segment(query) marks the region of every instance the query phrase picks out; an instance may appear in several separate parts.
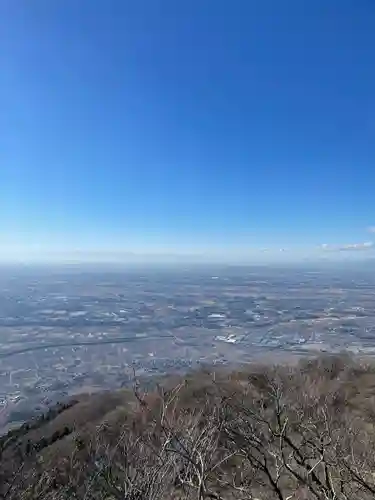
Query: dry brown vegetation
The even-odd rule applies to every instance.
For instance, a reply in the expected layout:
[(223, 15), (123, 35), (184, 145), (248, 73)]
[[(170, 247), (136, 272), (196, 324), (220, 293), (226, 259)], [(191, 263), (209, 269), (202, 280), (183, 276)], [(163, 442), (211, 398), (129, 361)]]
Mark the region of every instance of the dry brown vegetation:
[(344, 356), (324, 356), (295, 366), (252, 366), (234, 373), (201, 371), (163, 385), (146, 393), (135, 384), (132, 391), (120, 391), (83, 398), (68, 408), (61, 407), (50, 416), (10, 433), (0, 440), (0, 498), (12, 500), (41, 499), (126, 500), (193, 499), (264, 499), (292, 500), (299, 499), (334, 500), (371, 499), (375, 497), (375, 366)]

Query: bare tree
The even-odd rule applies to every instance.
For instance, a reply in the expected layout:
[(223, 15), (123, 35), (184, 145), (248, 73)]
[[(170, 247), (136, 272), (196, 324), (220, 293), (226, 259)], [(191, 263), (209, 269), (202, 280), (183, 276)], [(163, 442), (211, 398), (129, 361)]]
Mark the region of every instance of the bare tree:
[(280, 367), (254, 370), (246, 376), (233, 376), (226, 379), (214, 377), (207, 392), (196, 379), (190, 386), (185, 380), (168, 390), (160, 387), (150, 393), (142, 392), (135, 379), (134, 390), (136, 404), (131, 413), (116, 412), (113, 417), (67, 436), (73, 450), (50, 466), (44, 453), (34, 456), (34, 466), (26, 471), (21, 467), (6, 484), (4, 500), (29, 500), (38, 498), (48, 500), (161, 500), (169, 499), (261, 500), (367, 500), (375, 497), (375, 467), (374, 398), (366, 401), (366, 412), (350, 405), (356, 395), (344, 363), (327, 359), (320, 363), (291, 368)]

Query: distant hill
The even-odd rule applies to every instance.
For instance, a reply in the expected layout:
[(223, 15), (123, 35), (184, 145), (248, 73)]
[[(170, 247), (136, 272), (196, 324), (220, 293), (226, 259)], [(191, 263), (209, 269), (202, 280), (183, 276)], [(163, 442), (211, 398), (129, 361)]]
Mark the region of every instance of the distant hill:
[(13, 500), (34, 499), (95, 499), (147, 500), (191, 498), (200, 499), (301, 499), (338, 500), (375, 498), (375, 369), (373, 365), (347, 356), (324, 356), (313, 360), (302, 361), (296, 366), (252, 366), (235, 372), (202, 370), (194, 372), (185, 377), (177, 376), (166, 378), (155, 388), (143, 391), (135, 384), (134, 388), (80, 396), (66, 403), (55, 406), (48, 412), (0, 438), (0, 498)]

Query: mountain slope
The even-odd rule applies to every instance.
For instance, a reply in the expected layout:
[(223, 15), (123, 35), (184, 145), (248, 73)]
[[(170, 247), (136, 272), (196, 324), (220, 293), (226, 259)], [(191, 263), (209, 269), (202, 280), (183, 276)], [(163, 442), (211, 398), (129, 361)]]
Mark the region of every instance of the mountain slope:
[(145, 392), (138, 388), (81, 396), (67, 405), (57, 407), (44, 417), (29, 423), (1, 438), (0, 498), (15, 499), (124, 499), (128, 500), (182, 498), (209, 498), (224, 499), (241, 498), (345, 500), (349, 498), (373, 498), (375, 494), (375, 395), (375, 370), (373, 366), (347, 357), (326, 356), (294, 366), (252, 366), (237, 372), (194, 372), (185, 377), (168, 378), (156, 389)]

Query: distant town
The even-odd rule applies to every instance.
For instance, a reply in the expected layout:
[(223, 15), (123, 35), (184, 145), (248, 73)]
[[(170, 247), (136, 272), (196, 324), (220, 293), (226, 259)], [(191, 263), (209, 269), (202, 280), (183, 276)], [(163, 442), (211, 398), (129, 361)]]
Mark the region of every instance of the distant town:
[(78, 393), (120, 387), (128, 384), (134, 373), (141, 377), (172, 372), (182, 372), (200, 365), (249, 363), (267, 357), (271, 360), (324, 352), (346, 351), (368, 355), (375, 353), (375, 275), (362, 266), (319, 268), (224, 267), (182, 266), (178, 268), (119, 269), (2, 269), (0, 281), (0, 431), (25, 420), (36, 412), (44, 411), (49, 405)]

